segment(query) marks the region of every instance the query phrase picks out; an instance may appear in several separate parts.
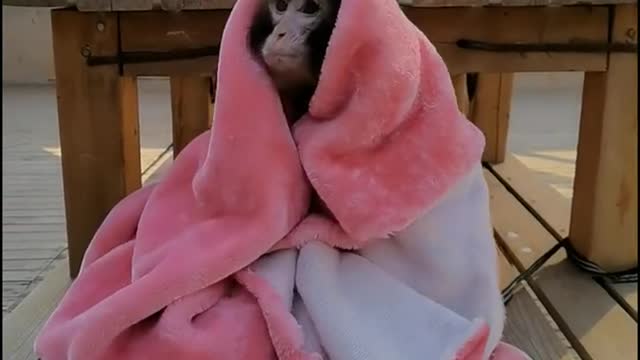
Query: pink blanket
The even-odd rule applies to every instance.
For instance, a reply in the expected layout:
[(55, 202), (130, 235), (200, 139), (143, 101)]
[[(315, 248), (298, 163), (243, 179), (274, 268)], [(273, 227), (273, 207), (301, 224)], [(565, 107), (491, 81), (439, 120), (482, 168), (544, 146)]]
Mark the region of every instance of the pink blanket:
[[(459, 305), (463, 292), (449, 292), (448, 299), (426, 286), (412, 286), (391, 268), (401, 268), (405, 262), (401, 251), (383, 251), (380, 260), (376, 254), (378, 244), (404, 244), (404, 233), (435, 212), (454, 189), (464, 188), (476, 178), (484, 137), (459, 113), (447, 69), (432, 45), (404, 16), (395, 0), (343, 0), (336, 26), (309, 113), (290, 131), (271, 80), (247, 50), (247, 32), (259, 0), (239, 0), (232, 12), (222, 39), (213, 130), (198, 137), (182, 152), (165, 178), (130, 195), (114, 208), (96, 234), (88, 250), (79, 275), (39, 335), (35, 348), (42, 360), (173, 359), (316, 359), (322, 355), (329, 359), (482, 359), (493, 353), (496, 359), (525, 359), (517, 350), (497, 343), (501, 333), (503, 312), (495, 279), (495, 255), (490, 253), (477, 264), (489, 274), (486, 281), (475, 279), (484, 295), (472, 301), (489, 306)], [(478, 210), (468, 216), (481, 218), (472, 248), (493, 249), (485, 227), (486, 191), (480, 182)], [(308, 213), (310, 194), (315, 189), (334, 217)], [(416, 279), (437, 275), (439, 282), (448, 283), (447, 273), (418, 267), (403, 272)], [(377, 318), (380, 322), (377, 332), (353, 324)], [(442, 238), (433, 244), (456, 244), (456, 239)], [(418, 237), (440, 232), (427, 227)], [(338, 329), (324, 324), (323, 319), (333, 324), (345, 323)], [(437, 246), (423, 256), (438, 256)], [(354, 253), (341, 253), (336, 248), (360, 250)], [(459, 201), (466, 207), (474, 199)]]

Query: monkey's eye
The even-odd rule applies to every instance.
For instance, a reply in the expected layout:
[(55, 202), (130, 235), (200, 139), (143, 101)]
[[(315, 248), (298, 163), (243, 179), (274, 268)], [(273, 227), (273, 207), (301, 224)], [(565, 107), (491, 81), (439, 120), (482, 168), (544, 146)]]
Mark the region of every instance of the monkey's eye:
[(288, 6), (288, 1), (286, 0), (276, 0), (276, 10), (280, 12), (285, 12)]
[(301, 10), (303, 13), (308, 14), (313, 14), (317, 13), (320, 9), (320, 8), (317, 2), (313, 0), (307, 0), (303, 6)]

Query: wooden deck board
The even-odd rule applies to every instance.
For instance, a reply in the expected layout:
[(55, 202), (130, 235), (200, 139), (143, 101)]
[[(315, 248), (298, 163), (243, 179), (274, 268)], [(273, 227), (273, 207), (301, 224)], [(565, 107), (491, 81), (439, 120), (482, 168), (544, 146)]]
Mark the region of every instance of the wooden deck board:
[[(492, 168), (501, 178), (508, 182), (509, 186), (520, 195), (522, 199), (551, 226), (556, 233), (562, 237), (568, 236), (571, 210), (571, 199), (563, 196), (555, 190), (539, 181), (532, 181), (532, 176), (531, 172), (524, 163), (512, 156), (507, 156), (504, 163), (497, 165), (493, 165)], [(611, 285), (611, 290), (617, 292), (620, 299), (626, 302), (625, 306), (627, 306), (632, 309), (637, 313), (637, 284), (620, 284), (618, 285)]]
[[(544, 265), (534, 277), (532, 287), (577, 352), (583, 357), (591, 359), (631, 359), (637, 357), (637, 324), (613, 298), (596, 282), (569, 263), (562, 249)], [(490, 187), (492, 216), (500, 240), (510, 253), (508, 255), (522, 271), (557, 242), (553, 237), (499, 181), (487, 172), (487, 180)], [(531, 173), (518, 174), (517, 178), (528, 179), (527, 189), (536, 189)], [(545, 204), (552, 210), (553, 205)]]
[[(543, 312), (534, 294), (525, 287), (516, 290), (506, 308), (506, 321), (503, 336), (503, 340), (519, 348), (537, 360), (569, 360), (578, 359), (576, 354), (548, 315)], [(498, 264), (501, 289), (505, 289), (520, 272), (509, 262), (498, 246)]]
[(542, 312), (534, 299), (534, 295), (523, 288), (517, 292), (507, 306), (507, 314), (503, 339), (506, 342), (518, 347), (529, 355), (532, 359), (541, 360), (570, 360), (579, 359), (576, 354), (558, 330), (553, 328), (553, 323), (549, 317)]

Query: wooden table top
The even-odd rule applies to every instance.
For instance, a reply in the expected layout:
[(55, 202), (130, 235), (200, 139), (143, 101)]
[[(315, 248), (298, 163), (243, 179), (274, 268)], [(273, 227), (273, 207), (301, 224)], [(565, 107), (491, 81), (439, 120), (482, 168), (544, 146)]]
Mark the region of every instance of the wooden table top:
[[(169, 11), (182, 10), (197, 10), (230, 9), (237, 0), (3, 0), (3, 5), (28, 7), (76, 7), (81, 11), (134, 11), (165, 10)], [(636, 3), (638, 0), (397, 0), (401, 5), (411, 7), (466, 7), (495, 6), (552, 6), (585, 5), (628, 4)]]

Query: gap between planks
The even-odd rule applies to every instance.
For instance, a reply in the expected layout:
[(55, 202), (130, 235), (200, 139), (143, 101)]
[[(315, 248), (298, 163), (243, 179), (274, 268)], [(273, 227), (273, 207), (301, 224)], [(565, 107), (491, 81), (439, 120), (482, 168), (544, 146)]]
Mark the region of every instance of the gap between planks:
[[(501, 179), (509, 184), (511, 190), (517, 192), (520, 201), (526, 203), (530, 210), (543, 220), (550, 231), (555, 232), (557, 236), (563, 238), (568, 237), (571, 212), (571, 199), (565, 197), (551, 187), (546, 185), (539, 181), (531, 181), (535, 176), (527, 166), (512, 155), (508, 155), (503, 164), (490, 166)], [(602, 286), (617, 296), (619, 300), (623, 302), (622, 306), (632, 311), (632, 316), (637, 320), (637, 284), (621, 284), (603, 283)]]
[[(628, 359), (637, 358), (637, 322), (607, 292), (589, 276), (579, 271), (570, 263), (562, 249), (546, 263), (529, 281), (530, 286), (563, 332), (573, 347), (583, 359)], [(508, 257), (521, 272), (526, 269), (539, 257), (557, 243), (554, 237), (536, 220), (525, 206), (495, 177), (489, 171), (485, 172), (490, 191), (492, 216), (498, 240), (505, 249)], [(549, 214), (562, 215), (556, 211), (562, 208), (562, 203), (558, 203), (561, 196), (552, 189), (537, 182), (533, 173), (510, 155), (504, 164), (492, 167), (498, 174), (508, 181), (511, 187), (523, 192), (520, 196), (525, 199), (536, 199), (530, 207), (536, 209), (544, 208), (554, 212), (549, 213), (541, 212), (553, 226), (561, 227), (557, 231), (564, 231), (558, 218), (548, 218)]]

